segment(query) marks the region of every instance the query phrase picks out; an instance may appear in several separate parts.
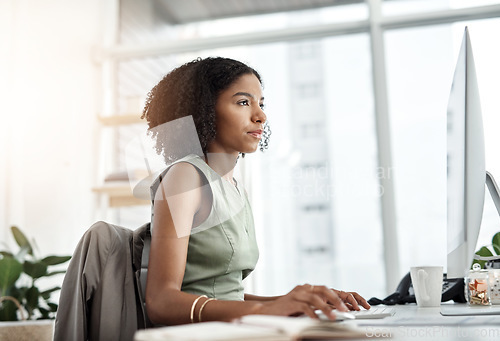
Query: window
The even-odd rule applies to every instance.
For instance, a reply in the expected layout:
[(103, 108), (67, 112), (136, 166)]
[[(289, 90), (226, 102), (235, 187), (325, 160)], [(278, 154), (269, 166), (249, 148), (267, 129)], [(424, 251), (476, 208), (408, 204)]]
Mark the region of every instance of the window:
[[(152, 58), (140, 58), (120, 62), (119, 104), (122, 109), (133, 104), (137, 96), (143, 96), (157, 80), (175, 66), (200, 56), (221, 55), (241, 60), (256, 68), (263, 76), (267, 115), (273, 132), (269, 150), (239, 161), (239, 170), (252, 197), (261, 255), (259, 264), (251, 280), (255, 293), (268, 295), (281, 294), (298, 283), (313, 282), (356, 291), (367, 296), (383, 296), (394, 289), (384, 276), (385, 272), (407, 273), (410, 264), (445, 263), (446, 209), (446, 106), (457, 52), (465, 23), (448, 23), (428, 25), (425, 20), (453, 9), (498, 4), (500, 1), (430, 0), (381, 1), (382, 20), (372, 24), (380, 25), (384, 33), (385, 58), (393, 163), (387, 170), (378, 166), (376, 104), (385, 99), (374, 97), (369, 14), (365, 3), (300, 12), (236, 18), (174, 26), (156, 26), (146, 41), (194, 39), (243, 33), (253, 36), (248, 42), (232, 43), (237, 47), (212, 49), (199, 52), (178, 52)], [(495, 155), (500, 141), (496, 130), (500, 125), (496, 113), (500, 105), (497, 82), (500, 77), (500, 51), (495, 44), (500, 19), (479, 19), (500, 15), (498, 5), (483, 12), (478, 7), (469, 25), (477, 66), (485, 126), (487, 168), (500, 178), (500, 162)], [(400, 264), (399, 269), (387, 269), (384, 263), (383, 229), (380, 212), (385, 189), (380, 186), (380, 179), (389, 179), (395, 183), (396, 212), (389, 212), (397, 217)], [(258, 44), (255, 32), (349, 22), (355, 29), (343, 28), (324, 38), (324, 32), (313, 38), (295, 41), (292, 36), (279, 43)], [(128, 15), (128, 25), (123, 26), (121, 40), (125, 43), (142, 42), (140, 26), (133, 16)], [(487, 196), (482, 235), (491, 236), (485, 229), (498, 229), (498, 218)], [(387, 28), (383, 19), (398, 20), (398, 15), (418, 17), (412, 28)]]

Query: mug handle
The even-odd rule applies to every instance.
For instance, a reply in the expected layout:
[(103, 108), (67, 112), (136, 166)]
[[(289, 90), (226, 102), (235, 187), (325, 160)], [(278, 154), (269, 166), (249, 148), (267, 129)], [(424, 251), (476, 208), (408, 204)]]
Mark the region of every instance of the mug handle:
[(426, 279), (428, 278), (428, 274), (423, 269), (419, 269), (418, 272), (418, 285), (420, 289), (420, 293), (423, 301), (428, 301), (430, 298), (430, 296), (428, 295), (425, 283)]

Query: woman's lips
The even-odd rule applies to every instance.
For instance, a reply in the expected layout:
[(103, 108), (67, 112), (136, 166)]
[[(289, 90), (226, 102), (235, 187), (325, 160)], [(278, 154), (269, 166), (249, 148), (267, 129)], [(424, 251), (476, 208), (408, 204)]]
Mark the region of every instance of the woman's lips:
[(258, 130), (250, 132), (246, 133), (258, 139), (261, 139), (262, 135), (262, 130)]

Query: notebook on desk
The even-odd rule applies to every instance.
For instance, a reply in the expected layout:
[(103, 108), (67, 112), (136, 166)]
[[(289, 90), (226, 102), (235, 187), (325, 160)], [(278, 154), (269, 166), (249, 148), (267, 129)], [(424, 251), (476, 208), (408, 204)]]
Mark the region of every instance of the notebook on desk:
[(169, 327), (151, 328), (137, 331), (134, 337), (134, 341), (148, 341), (152, 340), (175, 341), (193, 341), (197, 340), (210, 341), (265, 341), (289, 341), (307, 339), (323, 340), (350, 339), (357, 339), (366, 338), (366, 331), (354, 325), (350, 325), (333, 321), (323, 321), (306, 317), (295, 317), (260, 315), (246, 315), (230, 323), (226, 322), (207, 322)]
[(465, 304), (451, 304), (447, 305), (441, 305), (441, 315), (446, 316), (471, 316), (492, 315), (500, 315), (500, 305), (484, 306), (477, 306)]

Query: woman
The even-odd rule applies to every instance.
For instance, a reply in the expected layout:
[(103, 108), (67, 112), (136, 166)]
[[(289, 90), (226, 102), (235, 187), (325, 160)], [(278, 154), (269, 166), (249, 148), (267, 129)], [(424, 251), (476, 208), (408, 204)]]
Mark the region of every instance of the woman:
[[(254, 269), (258, 256), (251, 209), (244, 191), (232, 176), (239, 155), (266, 148), (270, 132), (266, 125), (261, 79), (255, 70), (240, 62), (224, 58), (199, 59), (181, 66), (168, 74), (150, 91), (142, 117), (147, 119), (150, 129), (183, 117), (192, 117), (202, 153), (178, 156), (183, 144), (178, 141), (176, 151), (172, 150), (159, 130), (155, 130), (157, 151), (163, 154), (169, 166), (152, 186), (153, 205), (152, 238), (146, 293), (146, 305), (149, 318), (156, 324), (170, 325), (217, 320), (226, 321), (248, 314), (293, 315), (305, 314), (313, 318), (317, 317), (315, 310), (320, 310), (333, 319), (332, 307), (341, 311), (360, 310), (359, 305), (369, 309), (367, 302), (360, 295), (307, 284), (298, 286), (282, 297), (261, 297), (243, 293), (242, 280)], [(177, 131), (177, 140), (182, 139), (182, 134)]]

